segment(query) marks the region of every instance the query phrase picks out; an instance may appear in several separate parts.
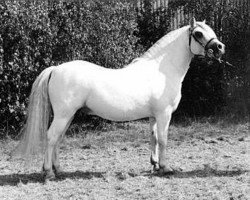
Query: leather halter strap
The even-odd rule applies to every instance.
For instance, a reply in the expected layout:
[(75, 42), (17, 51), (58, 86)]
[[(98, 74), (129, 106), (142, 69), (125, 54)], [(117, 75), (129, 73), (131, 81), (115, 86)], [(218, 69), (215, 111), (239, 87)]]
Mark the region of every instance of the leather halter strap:
[(189, 41), (189, 48), (191, 44), (191, 41), (192, 37), (193, 37), (195, 41), (199, 43), (206, 51), (208, 46), (214, 39), (218, 39), (215, 37), (211, 38), (206, 44), (203, 44), (193, 33), (194, 30), (197, 26), (193, 28), (190, 28)]

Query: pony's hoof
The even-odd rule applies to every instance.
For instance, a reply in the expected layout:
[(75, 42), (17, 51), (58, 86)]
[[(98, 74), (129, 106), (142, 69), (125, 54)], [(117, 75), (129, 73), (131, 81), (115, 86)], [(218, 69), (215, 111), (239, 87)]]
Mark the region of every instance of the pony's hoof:
[(57, 167), (53, 166), (53, 172), (54, 172), (56, 177), (60, 177), (64, 172), (63, 171), (60, 167)]
[(46, 174), (44, 180), (45, 178), (45, 182), (55, 180), (56, 178), (54, 173), (52, 174)]
[(174, 173), (174, 172), (173, 168), (164, 166), (165, 167), (161, 167), (161, 165), (159, 170), (160, 171), (158, 171), (160, 175), (173, 175)]
[(45, 181), (46, 182), (50, 180), (54, 180), (56, 178), (54, 172), (53, 172), (49, 170), (44, 170), (43, 168), (43, 173)]
[(64, 172), (60, 169), (59, 169), (55, 171), (54, 172), (56, 177), (61, 177), (62, 176)]

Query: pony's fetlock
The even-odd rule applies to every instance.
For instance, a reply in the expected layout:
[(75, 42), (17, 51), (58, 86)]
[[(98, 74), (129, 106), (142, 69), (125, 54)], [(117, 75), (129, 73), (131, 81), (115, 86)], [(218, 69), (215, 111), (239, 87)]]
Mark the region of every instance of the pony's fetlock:
[(150, 158), (150, 163), (153, 165), (155, 165), (159, 162), (155, 161), (157, 160), (153, 158), (153, 156), (152, 154)]
[(153, 172), (157, 172), (160, 168), (159, 167), (159, 163), (156, 161), (155, 160), (151, 154), (150, 161), (151, 165), (153, 165)]
[(157, 162), (154, 166), (153, 164), (153, 172), (158, 172), (160, 169), (159, 164)]
[(60, 166), (58, 166), (52, 165), (52, 168), (55, 175), (57, 177), (61, 176), (63, 173), (63, 172)]

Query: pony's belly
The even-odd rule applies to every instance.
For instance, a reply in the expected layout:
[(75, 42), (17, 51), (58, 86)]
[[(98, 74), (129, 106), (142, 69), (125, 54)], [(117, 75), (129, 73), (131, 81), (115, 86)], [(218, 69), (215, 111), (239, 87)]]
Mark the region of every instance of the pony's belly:
[(113, 121), (121, 121), (119, 122), (126, 121), (130, 121), (145, 118), (150, 116), (149, 113), (141, 112), (123, 112), (116, 112), (108, 111), (110, 112), (105, 111), (103, 112), (100, 110), (93, 111), (89, 114), (96, 115), (105, 119), (107, 119)]
[(147, 105), (130, 104), (130, 103), (123, 101), (114, 103), (110, 102), (101, 101), (97, 100), (87, 101), (86, 105), (90, 110), (89, 114), (94, 115), (96, 115), (102, 117), (102, 118), (114, 121), (128, 121), (149, 117), (152, 115), (150, 109)]

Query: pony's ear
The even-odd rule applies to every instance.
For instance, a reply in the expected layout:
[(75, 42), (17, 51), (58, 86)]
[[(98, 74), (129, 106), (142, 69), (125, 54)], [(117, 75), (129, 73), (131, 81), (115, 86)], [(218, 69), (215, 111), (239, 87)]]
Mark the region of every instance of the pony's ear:
[(196, 21), (194, 17), (192, 17), (190, 21), (190, 27), (193, 28), (196, 26)]
[(203, 21), (204, 25), (206, 23), (206, 19), (204, 19)]

